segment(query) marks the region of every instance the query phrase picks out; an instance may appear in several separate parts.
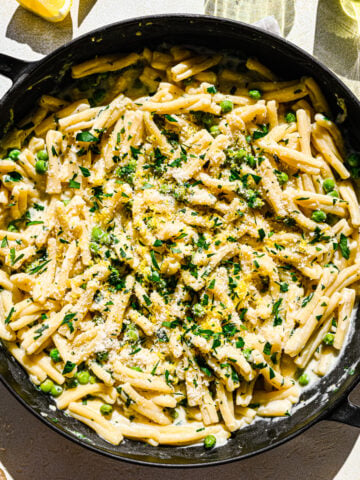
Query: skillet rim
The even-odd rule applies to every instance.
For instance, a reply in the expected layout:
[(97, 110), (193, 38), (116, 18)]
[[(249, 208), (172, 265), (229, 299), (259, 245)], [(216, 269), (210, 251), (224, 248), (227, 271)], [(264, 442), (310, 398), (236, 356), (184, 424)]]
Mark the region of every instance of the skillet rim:
[[(157, 458), (157, 462), (143, 460), (121, 455), (117, 455), (111, 452), (99, 448), (65, 431), (58, 428), (56, 424), (51, 422), (45, 417), (33, 409), (18, 393), (13, 390), (0, 373), (0, 381), (10, 394), (14, 396), (19, 403), (44, 424), (56, 433), (61, 435), (72, 442), (99, 455), (107, 457), (117, 461), (130, 463), (147, 467), (174, 469), (209, 468), (207, 467), (218, 466), (244, 460), (253, 457), (271, 450), (293, 439), (303, 433), (318, 422), (325, 420), (333, 421), (328, 416), (344, 403), (349, 404), (348, 396), (350, 393), (360, 381), (360, 374), (354, 377), (353, 381), (342, 395), (331, 405), (324, 407), (322, 412), (304, 425), (292, 433), (270, 445), (268, 445), (253, 452), (246, 453), (238, 456), (220, 460), (208, 460), (201, 463), (162, 463), (158, 462), (159, 458)], [(191, 446), (184, 446), (184, 448), (191, 448)], [(153, 447), (155, 452), (157, 447)]]

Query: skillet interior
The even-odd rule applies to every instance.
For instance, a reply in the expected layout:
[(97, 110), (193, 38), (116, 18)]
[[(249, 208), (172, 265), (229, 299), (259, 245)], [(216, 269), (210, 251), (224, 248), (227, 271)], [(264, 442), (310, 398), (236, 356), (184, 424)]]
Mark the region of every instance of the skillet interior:
[[(321, 86), (329, 102), (335, 118), (342, 110), (337, 103), (339, 98), (345, 99), (348, 117), (343, 124), (343, 130), (353, 149), (360, 150), (360, 131), (357, 127), (360, 121), (360, 105), (354, 96), (326, 69), (317, 63), (308, 55), (277, 37), (241, 23), (207, 17), (174, 15), (152, 17), (123, 22), (93, 32), (58, 50), (30, 69), (29, 74), (20, 76), (12, 89), (0, 102), (0, 133), (8, 123), (12, 108), (16, 119), (20, 119), (33, 108), (36, 100), (42, 93), (50, 93), (56, 84), (66, 81), (69, 66), (101, 54), (139, 50), (146, 46), (153, 46), (166, 42), (177, 44), (200, 45), (215, 49), (229, 49), (241, 57), (252, 55), (257, 57), (284, 79), (295, 78), (311, 74)], [(297, 434), (325, 415), (350, 390), (357, 380), (360, 348), (360, 335), (351, 335), (335, 369), (302, 395), (301, 402), (290, 418), (260, 419), (245, 429), (236, 432), (226, 445), (207, 452), (201, 447), (154, 447), (138, 442), (126, 440), (118, 446), (113, 446), (104, 441), (86, 426), (59, 411), (52, 411), (48, 406), (49, 397), (37, 391), (23, 370), (0, 343), (0, 378), (25, 406), (59, 432), (101, 453), (126, 460), (142, 463), (175, 466), (190, 466), (216, 464), (246, 457), (279, 444)], [(357, 314), (356, 328), (360, 329), (360, 318)]]

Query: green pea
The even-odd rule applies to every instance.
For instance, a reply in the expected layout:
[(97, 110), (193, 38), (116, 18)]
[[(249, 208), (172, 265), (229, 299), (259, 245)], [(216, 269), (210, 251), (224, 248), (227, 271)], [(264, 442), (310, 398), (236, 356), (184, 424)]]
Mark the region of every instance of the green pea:
[(293, 112), (289, 112), (285, 115), (285, 119), (287, 123), (291, 123), (296, 121), (296, 116)]
[(139, 338), (139, 334), (138, 330), (134, 324), (129, 324), (126, 331), (126, 335), (129, 341), (134, 342), (138, 340)]
[(250, 207), (251, 208), (261, 208), (264, 206), (264, 202), (261, 198), (257, 197), (253, 197), (248, 200), (248, 204)]
[(40, 388), (42, 392), (46, 393), (50, 393), (54, 385), (53, 381), (49, 379), (46, 379), (45, 381), (40, 384)]
[(263, 200), (257, 196), (257, 192), (251, 189), (248, 189), (244, 191), (244, 195), (247, 200), (247, 203), (250, 208), (261, 208), (264, 204)]
[(256, 196), (256, 192), (254, 190), (250, 189), (246, 189), (244, 193), (244, 195), (247, 200), (251, 199), (251, 198)]
[(327, 193), (328, 193), (334, 190), (335, 186), (335, 181), (331, 178), (326, 178), (323, 183), (323, 190)]
[(246, 157), (246, 162), (251, 168), (255, 168), (256, 166), (256, 161), (253, 155), (249, 154)]
[(156, 270), (153, 270), (150, 276), (149, 277), (150, 280), (156, 283), (160, 282), (161, 278), (159, 274)]
[(329, 345), (327, 346), (332, 346), (334, 342), (335, 337), (334, 334), (330, 333), (328, 333), (324, 336), (323, 340), (324, 344)]
[(88, 383), (90, 379), (90, 375), (88, 371), (84, 370), (84, 371), (77, 372), (76, 376), (78, 381), (81, 385), (84, 385)]
[(261, 99), (261, 97), (262, 95), (260, 90), (254, 89), (252, 89), (248, 91), (249, 96), (253, 99), (257, 100)]
[(105, 233), (103, 229), (97, 226), (96, 226), (94, 227), (93, 227), (91, 236), (93, 241), (98, 242), (100, 242)]
[(37, 160), (35, 164), (35, 169), (38, 174), (45, 174), (47, 170), (48, 166), (47, 162), (43, 160)]
[(206, 449), (210, 449), (214, 447), (216, 444), (216, 437), (213, 435), (207, 435), (204, 439), (204, 446)]
[(47, 150), (43, 149), (45, 150), (42, 150), (38, 151), (36, 155), (38, 160), (40, 160), (47, 161), (49, 158), (47, 151)]
[(309, 375), (305, 373), (304, 373), (299, 377), (298, 381), (301, 386), (305, 386), (309, 384), (310, 379)]
[(110, 237), (111, 236), (100, 227), (99, 226), (95, 226), (92, 230), (92, 240), (99, 243), (104, 244), (109, 244), (111, 240)]
[(280, 184), (281, 185), (285, 184), (289, 179), (289, 178), (286, 172), (280, 172), (275, 174)]
[(360, 167), (351, 167), (350, 169), (351, 177), (356, 179), (360, 178)]
[(161, 184), (159, 189), (161, 193), (167, 193), (171, 192), (171, 186), (167, 184)]
[(219, 135), (221, 133), (219, 128), (218, 125), (212, 125), (210, 128), (210, 134), (214, 136), (215, 137)]
[(174, 191), (174, 195), (175, 199), (179, 201), (183, 201), (185, 199), (187, 192), (186, 188), (183, 186), (177, 186)]
[(8, 157), (13, 160), (15, 161), (19, 159), (18, 158), (20, 154), (21, 153), (19, 149), (13, 149), (8, 153)]
[(194, 304), (192, 308), (192, 313), (193, 311), (194, 316), (198, 317), (202, 317), (205, 313), (205, 310), (203, 306), (199, 303), (195, 304)]
[(96, 103), (100, 103), (103, 99), (104, 100), (106, 94), (106, 90), (101, 88), (94, 91), (93, 98)]
[(238, 160), (242, 160), (247, 154), (246, 150), (244, 149), (240, 149), (234, 153), (234, 159), (240, 161)]
[(325, 212), (321, 210), (316, 210), (312, 212), (311, 219), (315, 221), (316, 222), (320, 223), (321, 222), (325, 222), (325, 221), (327, 217)]
[(335, 198), (339, 198), (339, 193), (335, 190), (333, 190), (327, 193), (327, 195), (328, 195)]
[(243, 350), (243, 354), (246, 360), (249, 361), (251, 357), (252, 351), (252, 349), (250, 348), (246, 348)]
[(17, 232), (18, 230), (18, 229), (15, 224), (11, 223), (10, 223), (7, 228), (8, 231), (11, 232)]
[(224, 100), (220, 102), (221, 112), (222, 113), (229, 113), (233, 108), (233, 103), (229, 100)]
[(97, 383), (96, 377), (92, 375), (90, 375), (89, 382), (90, 384), (94, 384)]
[(109, 233), (105, 232), (105, 233), (102, 238), (101, 240), (101, 244), (102, 243), (106, 245), (109, 245), (111, 242), (111, 238)]
[(90, 244), (90, 250), (91, 252), (96, 254), (97, 253), (98, 253), (100, 249), (98, 244), (93, 242), (91, 243)]
[(179, 416), (179, 412), (177, 410), (173, 409), (170, 412), (170, 414), (173, 419), (177, 419)]
[(61, 361), (61, 357), (59, 352), (57, 348), (55, 348), (50, 351), (50, 358), (56, 363), (60, 361)]
[(333, 225), (339, 220), (339, 217), (331, 213), (327, 214), (327, 217), (326, 222), (330, 225), (332, 226)]
[(63, 388), (59, 385), (54, 385), (52, 389), (50, 391), (50, 395), (52, 395), (54, 397), (58, 397), (63, 392)]
[(112, 413), (113, 407), (111, 405), (107, 404), (102, 404), (100, 408), (100, 413), (103, 415), (108, 415)]
[(359, 154), (355, 153), (353, 153), (348, 157), (347, 162), (351, 167), (359, 167), (360, 165), (360, 158)]
[(205, 112), (200, 112), (200, 111), (198, 112), (194, 112), (200, 114), (199, 120), (205, 127), (209, 129), (214, 123), (215, 118), (213, 114)]

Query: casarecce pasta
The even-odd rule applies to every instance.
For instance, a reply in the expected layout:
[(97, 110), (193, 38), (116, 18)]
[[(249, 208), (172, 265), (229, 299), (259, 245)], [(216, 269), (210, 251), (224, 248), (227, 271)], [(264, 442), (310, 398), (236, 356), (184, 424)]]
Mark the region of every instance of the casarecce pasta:
[(310, 376), (304, 371), (309, 366), (319, 376), (326, 374), (345, 341), (354, 308), (360, 276), (359, 205), (349, 176), (358, 159), (354, 154), (347, 163), (342, 137), (330, 114), (326, 100), (312, 77), (283, 82), (255, 58), (231, 68), (232, 63), (222, 54), (197, 53), (183, 46), (93, 59), (71, 68), (74, 83), (58, 96), (42, 95), (38, 109), (2, 140), (0, 167), (0, 259), (0, 337), (40, 390), (54, 397), (58, 407), (92, 428), (107, 441), (117, 445), (125, 437), (153, 444), (186, 445), (203, 441), (207, 449), (226, 440), (231, 433), (251, 423), (257, 417), (289, 416)]

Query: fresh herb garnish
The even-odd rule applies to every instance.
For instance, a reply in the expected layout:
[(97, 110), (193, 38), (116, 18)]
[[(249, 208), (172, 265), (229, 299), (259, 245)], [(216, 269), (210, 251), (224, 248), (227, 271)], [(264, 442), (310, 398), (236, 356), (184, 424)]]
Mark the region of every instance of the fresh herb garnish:
[(77, 174), (74, 174), (72, 178), (69, 181), (69, 188), (81, 189), (80, 188), (80, 183), (76, 181), (75, 180), (76, 176), (77, 178)]
[(61, 324), (62, 325), (66, 324), (68, 327), (70, 331), (70, 333), (73, 333), (74, 331), (73, 322), (70, 320), (74, 319), (74, 321), (77, 319), (73, 318), (76, 316), (76, 313), (69, 313), (65, 315), (63, 320)]
[(67, 361), (62, 372), (62, 374), (66, 374), (71, 372), (76, 366), (76, 364), (70, 361)]
[(156, 259), (155, 253), (152, 249), (150, 252), (150, 254), (153, 266), (158, 270), (160, 270), (160, 268)]
[(16, 308), (12, 307), (9, 312), (9, 313), (6, 318), (4, 322), (6, 323), (4, 324), (8, 324), (10, 322), (11, 318), (15, 311), (15, 309)]
[(81, 171), (83, 176), (85, 177), (89, 177), (91, 174), (91, 172), (89, 171), (90, 170), (84, 167), (80, 166), (79, 167)]
[(308, 296), (303, 299), (301, 306), (301, 308), (303, 308), (310, 302), (314, 295), (314, 292), (313, 292), (308, 295)]
[(44, 270), (43, 270), (46, 265), (52, 260), (50, 259), (43, 262), (35, 267), (31, 268), (28, 273), (31, 275), (37, 273), (43, 273)]
[(272, 344), (268, 342), (266, 342), (265, 346), (264, 344), (263, 353), (266, 355), (271, 355)]
[(95, 136), (91, 133), (88, 131), (84, 131), (79, 133), (76, 135), (76, 141), (85, 142), (98, 142), (99, 140), (99, 138)]
[(170, 122), (178, 122), (177, 119), (176, 119), (170, 115), (169, 114), (165, 114), (164, 116), (166, 119), (167, 120)]
[(37, 334), (33, 337), (35, 341), (36, 340), (41, 337), (44, 331), (49, 328), (49, 326), (48, 324), (44, 324), (39, 327), (41, 328), (36, 329), (34, 333)]
[(350, 250), (348, 244), (348, 240), (346, 236), (342, 233), (340, 235), (339, 247), (342, 254), (345, 259), (349, 259), (350, 255)]

